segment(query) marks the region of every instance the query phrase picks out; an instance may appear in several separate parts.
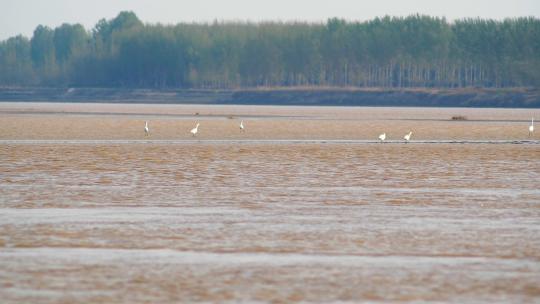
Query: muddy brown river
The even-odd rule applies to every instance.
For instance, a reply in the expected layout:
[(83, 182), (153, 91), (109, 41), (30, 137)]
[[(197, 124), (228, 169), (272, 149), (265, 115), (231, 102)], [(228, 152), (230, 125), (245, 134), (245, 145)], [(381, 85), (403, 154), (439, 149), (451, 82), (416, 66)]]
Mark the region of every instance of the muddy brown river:
[[(484, 118), (479, 110), (436, 109), (431, 112), (407, 110), (399, 117), (397, 109), (370, 109), (364, 116), (337, 109), (313, 108), (288, 112), (284, 107), (203, 108), (218, 115), (205, 118), (220, 137), (211, 132), (194, 139), (187, 134), (168, 131), (147, 139), (141, 132), (148, 115), (153, 115), (153, 125), (187, 129), (192, 124), (185, 107), (164, 110), (175, 117), (163, 116), (151, 105), (123, 117), (102, 115), (72, 104), (63, 113), (51, 108), (28, 109), (19, 104), (4, 105), (0, 136), (0, 298), (2, 303), (28, 303), (287, 302), (540, 302), (540, 142), (526, 135), (528, 110), (488, 110)], [(384, 126), (389, 120), (387, 110), (396, 115), (388, 128), (398, 133), (404, 127), (421, 126), (415, 141), (405, 144), (398, 140), (384, 144), (371, 141), (372, 126)], [(226, 116), (259, 113), (263, 116), (246, 119), (249, 135), (238, 135), (236, 127), (222, 127), (232, 121)], [(446, 118), (457, 112), (465, 112), (475, 121), (450, 122)], [(324, 128), (316, 129), (319, 120), (345, 136), (333, 136)], [(123, 131), (103, 127), (117, 120), (126, 125)], [(85, 134), (76, 121), (99, 126)], [(289, 126), (304, 126), (306, 137), (296, 135), (301, 131), (287, 131)], [(346, 131), (352, 126), (367, 126), (362, 132)], [(128, 107), (117, 106), (109, 112), (127, 112)], [(458, 143), (463, 134), (473, 134)], [(43, 126), (55, 126), (47, 133)]]

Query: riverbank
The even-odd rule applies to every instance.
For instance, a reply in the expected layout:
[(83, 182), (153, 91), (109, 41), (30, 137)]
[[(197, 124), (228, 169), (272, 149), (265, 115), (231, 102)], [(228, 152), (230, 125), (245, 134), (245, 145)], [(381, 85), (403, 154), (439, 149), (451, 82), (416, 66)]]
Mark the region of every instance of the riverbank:
[(66, 102), (138, 103), (173, 104), (217, 104), (262, 105), (310, 105), (333, 106), (404, 106), (437, 107), (475, 107), (540, 108), (540, 89), (530, 88), (487, 89), (474, 88), (452, 89), (391, 89), (327, 88), (268, 88), (224, 90), (152, 89), (107, 88), (0, 88), (0, 101)]

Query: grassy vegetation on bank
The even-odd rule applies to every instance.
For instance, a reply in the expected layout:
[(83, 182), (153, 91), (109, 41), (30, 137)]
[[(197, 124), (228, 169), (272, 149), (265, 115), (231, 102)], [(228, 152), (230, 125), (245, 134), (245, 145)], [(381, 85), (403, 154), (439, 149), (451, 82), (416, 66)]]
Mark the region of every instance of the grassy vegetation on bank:
[(127, 103), (230, 104), (245, 104), (294, 105), (331, 105), (354, 106), (420, 106), (453, 107), (515, 107), (540, 108), (540, 89), (522, 88), (491, 89), (479, 88), (449, 89), (430, 89), (418, 88), (404, 89), (370, 88), (365, 89), (349, 87), (342, 88), (328, 87), (271, 87), (229, 90), (173, 89), (140, 89), (118, 88), (77, 88), (3, 87), (0, 91), (0, 101), (38, 101), (61, 102), (120, 102)]

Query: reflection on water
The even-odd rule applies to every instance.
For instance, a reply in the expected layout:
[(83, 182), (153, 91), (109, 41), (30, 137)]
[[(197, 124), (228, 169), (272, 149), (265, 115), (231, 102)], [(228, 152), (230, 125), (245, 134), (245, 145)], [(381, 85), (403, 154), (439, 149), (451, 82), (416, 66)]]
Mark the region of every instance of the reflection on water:
[(196, 301), (301, 301), (410, 300), (443, 301), (497, 300), (515, 302), (538, 300), (540, 275), (540, 153), (538, 145), (454, 144), (393, 145), (337, 143), (290, 143), (201, 144), (192, 143), (180, 145), (150, 144), (26, 145), (0, 144), (0, 297), (10, 302), (114, 302), (191, 300)]

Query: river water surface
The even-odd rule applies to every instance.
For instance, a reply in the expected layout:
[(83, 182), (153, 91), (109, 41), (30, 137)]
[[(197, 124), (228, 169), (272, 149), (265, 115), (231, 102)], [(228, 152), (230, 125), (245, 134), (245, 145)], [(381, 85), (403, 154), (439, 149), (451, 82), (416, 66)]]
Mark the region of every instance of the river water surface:
[[(189, 302), (356, 302), (431, 301), (454, 302), (536, 302), (540, 300), (540, 144), (536, 141), (468, 141), (457, 143), (441, 140), (411, 142), (379, 144), (364, 140), (204, 140), (183, 135), (187, 140), (119, 140), (95, 133), (88, 142), (83, 132), (74, 137), (55, 135), (39, 142), (39, 136), (24, 136), (30, 131), (11, 126), (10, 133), (0, 133), (0, 300), (4, 303)], [(465, 128), (497, 131), (508, 126), (514, 139), (520, 136), (523, 122), (498, 122), (457, 122), (443, 132), (463, 132)], [(8, 118), (27, 127), (33, 118), (53, 120), (50, 114), (15, 114)], [(75, 130), (58, 117), (57, 126), (69, 134)], [(326, 138), (313, 132), (311, 138)]]
[(7, 302), (230, 301), (398, 301), (402, 300), (469, 301), (534, 301), (540, 296), (540, 176), (539, 147), (534, 145), (490, 144), (225, 144), (137, 144), (98, 145), (92, 144), (13, 144), (0, 146), (2, 172), (0, 176), (0, 294)]

